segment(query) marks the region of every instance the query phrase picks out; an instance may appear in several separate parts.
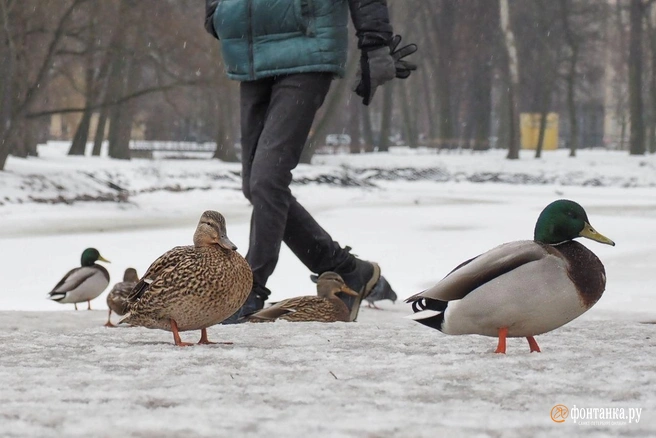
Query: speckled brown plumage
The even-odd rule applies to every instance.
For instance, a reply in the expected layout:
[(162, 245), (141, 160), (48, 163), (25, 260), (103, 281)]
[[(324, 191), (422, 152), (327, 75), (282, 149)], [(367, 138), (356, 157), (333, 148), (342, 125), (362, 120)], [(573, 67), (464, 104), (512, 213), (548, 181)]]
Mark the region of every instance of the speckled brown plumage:
[(166, 330), (172, 330), (171, 320), (176, 321), (178, 330), (183, 331), (203, 329), (221, 322), (239, 309), (246, 299), (252, 288), (252, 273), (250, 267), (226, 236), (225, 221), (218, 212), (208, 211), (203, 214), (194, 235), (194, 246), (179, 246), (165, 253), (154, 262), (134, 289), (129, 301), (129, 312), (120, 322), (151, 328)]
[(317, 281), (317, 296), (304, 296), (288, 299), (277, 303), (252, 315), (247, 319), (251, 322), (270, 322), (279, 319), (294, 322), (350, 322), (350, 312), (347, 306), (336, 294), (338, 293), (357, 294), (346, 286), (341, 276), (333, 272), (324, 272)]

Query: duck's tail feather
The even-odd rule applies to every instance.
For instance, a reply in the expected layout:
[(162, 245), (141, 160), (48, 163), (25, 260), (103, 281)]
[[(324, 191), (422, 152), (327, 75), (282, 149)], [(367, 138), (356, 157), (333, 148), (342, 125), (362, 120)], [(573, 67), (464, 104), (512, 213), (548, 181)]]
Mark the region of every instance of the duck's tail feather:
[(406, 317), (427, 326), (441, 331), (443, 327), (444, 321), (444, 312), (441, 312), (433, 310), (422, 310)]
[(66, 293), (60, 293), (50, 292), (47, 298), (54, 301), (58, 301), (57, 302), (62, 300), (66, 297)]
[(129, 323), (129, 320), (132, 316), (131, 312), (127, 312), (118, 322), (118, 324)]
[[(423, 297), (412, 301), (412, 308), (415, 313), (420, 312), (426, 310), (431, 310), (440, 312), (444, 312), (448, 306), (448, 302), (434, 299), (424, 298)], [(412, 297), (408, 299), (407, 298), (406, 302), (411, 302)]]

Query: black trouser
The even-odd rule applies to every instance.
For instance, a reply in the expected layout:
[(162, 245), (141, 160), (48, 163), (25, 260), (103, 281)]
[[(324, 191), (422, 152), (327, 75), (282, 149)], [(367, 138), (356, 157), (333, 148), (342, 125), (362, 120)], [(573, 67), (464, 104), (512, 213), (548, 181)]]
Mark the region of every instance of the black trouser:
[(320, 108), (329, 89), (332, 78), (331, 73), (307, 73), (273, 77), (241, 83), (242, 179), (244, 193), (253, 205), (250, 230), (249, 248), (246, 258), (253, 271), (255, 285), (265, 286), (277, 263), (281, 246), (283, 241), (312, 272), (319, 273), (333, 269), (349, 257), (348, 252), (342, 249), (300, 204), (292, 195), (289, 187), (292, 180), (292, 171), (298, 164), (317, 110)]

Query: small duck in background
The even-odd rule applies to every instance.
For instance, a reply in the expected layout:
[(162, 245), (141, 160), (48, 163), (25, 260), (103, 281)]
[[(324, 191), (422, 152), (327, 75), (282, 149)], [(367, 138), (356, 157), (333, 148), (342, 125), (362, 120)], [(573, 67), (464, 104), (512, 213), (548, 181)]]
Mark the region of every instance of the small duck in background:
[(48, 295), (48, 299), (64, 304), (73, 303), (77, 311), (77, 303), (88, 302), (88, 310), (91, 310), (90, 301), (98, 297), (105, 289), (109, 285), (110, 277), (108, 271), (102, 266), (94, 262), (98, 261), (110, 263), (108, 260), (101, 256), (98, 250), (94, 248), (86, 248), (81, 255), (81, 266), (73, 269), (68, 272), (53, 289)]
[(328, 271), (321, 274), (317, 279), (317, 296), (303, 296), (287, 299), (274, 304), (245, 318), (250, 322), (271, 322), (279, 319), (291, 322), (350, 322), (350, 311), (344, 302), (336, 294), (343, 293), (356, 297), (358, 293), (348, 287), (340, 275), (334, 272)]
[(207, 327), (217, 324), (234, 314), (245, 302), (253, 286), (252, 271), (245, 259), (237, 252), (237, 248), (229, 239), (227, 235), (225, 219), (219, 212), (209, 210), (202, 214), (193, 237), (194, 246), (178, 246), (165, 253), (153, 262), (136, 286), (128, 300), (129, 312), (118, 322), (155, 329), (172, 331), (176, 346), (188, 346), (193, 344), (180, 341), (179, 331), (201, 330), (201, 338), (198, 344), (214, 344), (207, 339)]
[(128, 310), (128, 298), (139, 280), (136, 269), (132, 268), (127, 268), (124, 273), (123, 281), (115, 284), (107, 296), (107, 304), (109, 309), (108, 314), (108, 319), (105, 325), (107, 327), (117, 327), (111, 323), (111, 317), (112, 311), (121, 317), (126, 314)]
[(604, 266), (593, 252), (573, 239), (582, 237), (613, 246), (614, 242), (596, 231), (590, 224), (585, 210), (576, 202), (562, 199), (545, 206), (538, 219), (534, 231), (534, 240), (517, 241), (503, 244), (459, 265), (434, 286), (407, 299), (416, 313), (410, 318), (422, 324), (450, 335), (475, 334), (499, 338), (496, 353), (506, 353), (506, 337), (526, 337), (532, 352), (541, 352), (534, 336), (554, 330), (573, 320), (591, 308), (601, 297), (605, 289), (606, 277)]

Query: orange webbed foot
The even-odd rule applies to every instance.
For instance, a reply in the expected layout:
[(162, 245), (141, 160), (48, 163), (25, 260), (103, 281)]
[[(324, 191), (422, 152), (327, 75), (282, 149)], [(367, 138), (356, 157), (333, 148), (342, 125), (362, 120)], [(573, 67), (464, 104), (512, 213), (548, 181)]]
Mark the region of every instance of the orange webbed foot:
[(191, 346), (195, 344), (184, 342), (182, 342), (180, 337), (179, 334), (179, 330), (176, 321), (172, 319), (170, 319), (171, 329), (173, 333), (175, 345), (180, 347)]
[(530, 336), (526, 338), (529, 344), (530, 348), (530, 352), (541, 352), (540, 348), (537, 343), (533, 336)]
[(497, 349), (496, 348), (495, 353), (504, 354), (506, 353), (506, 340), (508, 332), (508, 328), (506, 327), (501, 327), (503, 328), (499, 328), (498, 333), (498, 339), (499, 337)]
[(225, 345), (231, 345), (234, 343), (232, 342), (213, 342), (208, 340), (207, 334), (207, 330), (205, 329), (201, 329), (201, 338), (198, 343), (200, 345), (214, 345), (218, 344)]

